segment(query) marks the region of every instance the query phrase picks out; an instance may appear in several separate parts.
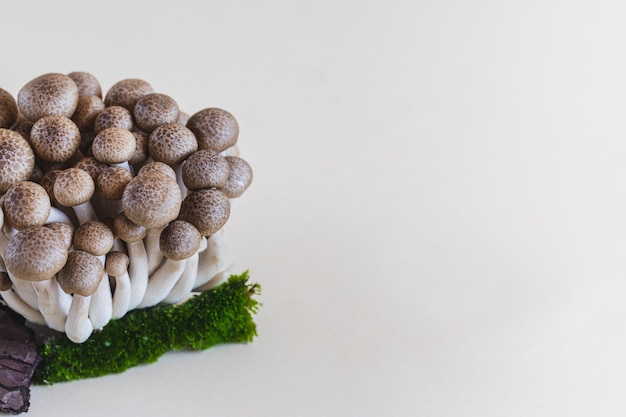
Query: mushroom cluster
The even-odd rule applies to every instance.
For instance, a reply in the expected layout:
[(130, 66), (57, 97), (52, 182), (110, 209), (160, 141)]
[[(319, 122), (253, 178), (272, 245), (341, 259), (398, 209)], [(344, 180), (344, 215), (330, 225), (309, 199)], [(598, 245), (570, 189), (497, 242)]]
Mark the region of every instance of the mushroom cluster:
[(190, 116), (180, 110), (176, 101), (168, 95), (156, 92), (148, 82), (138, 79), (125, 79), (114, 84), (103, 97), (99, 81), (89, 72), (74, 72), (69, 74), (50, 73), (39, 76), (23, 86), (16, 98), (0, 87), (0, 295), (7, 305), (30, 321), (64, 333), (74, 342), (81, 343), (111, 320), (122, 317), (130, 310), (149, 307), (162, 303), (179, 303), (193, 292), (206, 290), (219, 284), (226, 277), (223, 228), (229, 217), (231, 200), (240, 196), (252, 182), (252, 171), (248, 163), (240, 157), (237, 145), (239, 126), (231, 113), (218, 108), (206, 108)]

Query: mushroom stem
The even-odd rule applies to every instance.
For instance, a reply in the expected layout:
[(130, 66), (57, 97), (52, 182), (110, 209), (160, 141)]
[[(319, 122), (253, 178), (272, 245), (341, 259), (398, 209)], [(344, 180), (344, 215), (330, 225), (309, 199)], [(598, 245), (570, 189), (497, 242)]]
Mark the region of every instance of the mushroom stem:
[(147, 288), (149, 278), (148, 269), (148, 260), (146, 250), (143, 241), (141, 240), (134, 242), (127, 242), (127, 248), (130, 261), (128, 270), (129, 280), (130, 278), (131, 291), (128, 309), (131, 310), (136, 308), (143, 298)]
[(33, 286), (36, 292), (38, 305), (48, 327), (54, 330), (63, 332), (65, 328), (65, 324), (71, 303), (72, 297), (68, 294), (62, 291), (54, 276), (48, 280), (33, 282)]
[(145, 239), (145, 246), (147, 254), (148, 262), (148, 275), (151, 276), (157, 269), (163, 260), (163, 255), (160, 249), (159, 245), (159, 241), (161, 233), (165, 226), (161, 227), (148, 229)]
[(90, 202), (87, 201), (83, 203), (73, 207), (73, 209), (80, 224), (83, 224), (89, 221), (94, 221), (99, 220)]
[(43, 316), (38, 310), (34, 309), (20, 298), (18, 294), (13, 291), (13, 288), (5, 291), (0, 291), (2, 298), (12, 310), (23, 316), (27, 320), (33, 323), (41, 325), (46, 325), (46, 321)]
[(87, 340), (93, 331), (94, 329), (92, 322), (88, 317), (91, 296), (83, 296), (75, 293), (73, 296), (65, 326), (65, 332), (70, 340), (76, 343), (81, 343)]
[(188, 258), (183, 272), (168, 295), (163, 300), (165, 303), (174, 304), (179, 302), (189, 296), (193, 288), (198, 270), (198, 266), (199, 254), (197, 253)]
[(118, 319), (124, 316), (129, 310), (129, 306), (131, 298), (131, 281), (128, 272), (119, 277), (116, 277), (115, 291), (113, 295), (112, 306), (112, 319)]
[(169, 293), (182, 274), (185, 268), (186, 260), (182, 260), (178, 261), (170, 259), (167, 259), (150, 277), (146, 292), (138, 308), (152, 307), (162, 301)]
[(211, 280), (220, 270), (223, 266), (226, 256), (224, 233), (222, 228), (208, 238), (208, 246), (206, 250), (200, 254), (198, 268), (198, 273), (194, 284), (194, 288), (200, 287)]
[[(89, 318), (91, 321), (94, 329), (102, 329), (110, 320), (112, 316), (112, 295), (107, 272), (103, 272), (102, 277), (95, 292), (91, 295), (91, 299), (89, 307)], [(105, 256), (97, 256), (97, 257), (101, 261), (104, 268)]]
[(56, 223), (64, 223), (72, 225), (72, 222), (68, 216), (61, 210), (55, 207), (51, 207), (51, 210), (49, 215), (45, 223), (45, 224)]

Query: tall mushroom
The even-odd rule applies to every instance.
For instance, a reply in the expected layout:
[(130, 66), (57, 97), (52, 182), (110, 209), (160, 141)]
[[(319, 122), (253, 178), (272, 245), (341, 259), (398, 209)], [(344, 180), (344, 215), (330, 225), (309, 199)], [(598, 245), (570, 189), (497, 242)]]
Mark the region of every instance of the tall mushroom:
[(96, 290), (103, 276), (104, 269), (102, 263), (95, 256), (83, 251), (74, 251), (69, 253), (67, 261), (65, 265), (58, 274), (57, 278), (62, 289), (67, 293), (72, 295), (72, 301), (67, 318), (65, 326), (65, 332), (70, 340), (76, 343), (82, 343), (88, 339), (94, 329), (93, 325), (88, 316), (91, 296)]
[(129, 259), (128, 273), (130, 281), (131, 290), (128, 308), (130, 310), (136, 308), (142, 300), (147, 288), (149, 278), (148, 267), (148, 260), (146, 251), (143, 240), (148, 230), (143, 226), (138, 225), (129, 220), (124, 213), (120, 213), (113, 221), (113, 228), (114, 236), (126, 242)]
[(181, 276), (185, 268), (186, 260), (198, 252), (200, 245), (202, 236), (198, 230), (187, 221), (177, 220), (170, 223), (162, 232), (160, 236), (160, 248), (166, 259), (164, 263), (154, 272), (150, 278), (147, 290), (142, 301), (139, 305), (140, 308), (153, 306), (165, 299)]
[(131, 287), (130, 278), (128, 272), (129, 260), (129, 256), (119, 251), (111, 251), (106, 255), (105, 269), (108, 275), (114, 277), (115, 281), (115, 290), (113, 294), (112, 307), (112, 319), (118, 319), (124, 316), (128, 310), (131, 293)]
[(50, 328), (63, 331), (67, 314), (65, 310), (66, 304), (60, 302), (59, 286), (53, 279), (54, 275), (64, 266), (68, 256), (68, 250), (60, 234), (49, 228), (41, 226), (27, 228), (23, 230), (10, 240), (6, 250), (5, 261), (8, 273), (18, 279), (28, 281), (32, 281), (37, 293), (38, 306), (47, 323)]

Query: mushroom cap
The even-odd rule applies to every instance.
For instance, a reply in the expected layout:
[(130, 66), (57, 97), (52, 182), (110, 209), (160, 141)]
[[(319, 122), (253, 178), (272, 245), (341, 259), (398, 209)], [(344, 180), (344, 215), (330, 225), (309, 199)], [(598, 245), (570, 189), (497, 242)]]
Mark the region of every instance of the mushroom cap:
[(112, 106), (116, 105), (121, 106), (132, 112), (137, 101), (142, 97), (148, 94), (154, 93), (154, 90), (148, 82), (140, 79), (125, 79), (114, 84), (107, 93), (104, 100), (106, 106)]
[(51, 210), (51, 206), (50, 199), (45, 189), (39, 184), (29, 181), (23, 181), (9, 188), (3, 198), (3, 204), (6, 220), (14, 229), (21, 230), (29, 227), (42, 226), (47, 220)]
[(91, 253), (96, 256), (102, 256), (107, 254), (112, 248), (114, 241), (114, 236), (112, 230), (104, 223), (100, 221), (89, 221), (80, 225), (74, 233), (73, 239), (73, 243), (75, 250), (79, 250)]
[(102, 263), (98, 258), (91, 254), (83, 251), (74, 251), (69, 253), (65, 266), (61, 269), (57, 275), (57, 280), (63, 291), (68, 294), (77, 294), (86, 297), (92, 295), (96, 290), (102, 278), (104, 270)]
[(128, 162), (134, 165), (143, 163), (149, 158), (148, 148), (148, 135), (142, 131), (133, 130), (132, 133), (134, 135), (136, 142), (136, 148), (132, 158)]
[(228, 197), (220, 191), (215, 189), (203, 189), (190, 192), (185, 199), (182, 204), (179, 217), (180, 220), (184, 220), (194, 225), (200, 232), (204, 236), (210, 236), (219, 230), (228, 220), (230, 213), (230, 203)]
[(224, 158), (227, 160), (230, 167), (230, 172), (227, 182), (219, 189), (230, 198), (236, 198), (243, 194), (245, 190), (249, 187), (253, 179), (253, 173), (249, 164), (242, 158), (235, 156), (228, 156)]
[(131, 130), (134, 126), (133, 116), (129, 110), (121, 106), (109, 106), (96, 117), (94, 125), (94, 131), (96, 134), (110, 127), (118, 127), (127, 130)]
[(147, 228), (143, 226), (137, 224), (131, 221), (124, 213), (120, 213), (113, 221), (113, 228), (114, 236), (117, 237), (126, 242), (136, 242), (142, 240), (146, 236), (147, 232)]
[(122, 207), (125, 214), (131, 221), (149, 228), (155, 228), (164, 226), (177, 217), (181, 206), (182, 196), (181, 191), (176, 181), (164, 174), (160, 173), (147, 174), (139, 175), (132, 179), (124, 191), (122, 198)]
[(173, 260), (181, 260), (189, 258), (197, 252), (200, 246), (202, 236), (196, 227), (186, 221), (180, 220), (176, 220), (172, 222), (161, 232), (159, 241), (160, 249), (164, 256)]
[(94, 130), (94, 124), (98, 115), (102, 113), (105, 109), (105, 105), (101, 98), (94, 95), (89, 95), (87, 96), (81, 96), (78, 100), (77, 107), (71, 119), (74, 121), (81, 132), (86, 132)]
[(46, 191), (48, 195), (51, 202), (55, 203), (56, 201), (54, 194), (54, 183), (57, 177), (61, 170), (52, 170), (43, 174), (42, 178), (40, 179), (39, 183)]
[(54, 196), (57, 202), (62, 205), (67, 207), (71, 207), (79, 205), (89, 201), (93, 195), (95, 190), (95, 184), (90, 175), (84, 170), (77, 168), (69, 168), (59, 172), (54, 180), (53, 191)]
[(74, 227), (67, 223), (58, 222), (54, 222), (45, 225), (45, 227), (49, 228), (54, 231), (57, 232), (65, 244), (67, 250), (71, 247), (73, 241)]
[(92, 178), (95, 182), (99, 175), (104, 169), (108, 167), (108, 165), (99, 161), (92, 156), (88, 156), (83, 158), (76, 163), (74, 167), (81, 169), (87, 172)]
[(88, 96), (95, 96), (101, 99), (102, 97), (102, 92), (100, 84), (98, 80), (95, 76), (90, 73), (81, 71), (78, 71), (67, 74), (75, 83), (77, 85), (79, 97)]
[(148, 145), (149, 153), (153, 160), (163, 162), (169, 165), (175, 165), (179, 164), (198, 149), (198, 143), (193, 133), (183, 125), (174, 123), (163, 124), (155, 128), (150, 135), (148, 141)]
[(30, 281), (40, 281), (48, 279), (55, 275), (65, 265), (68, 255), (68, 251), (62, 238), (58, 233), (51, 229), (44, 226), (38, 226), (25, 229), (12, 238), (9, 242), (6, 250), (5, 261), (8, 271), (17, 278)]
[(54, 162), (64, 162), (68, 160), (75, 154), (79, 147), (81, 139), (80, 131), (76, 124), (68, 118), (63, 116), (44, 116), (35, 122), (30, 133), (30, 142), (36, 154), (43, 160)]
[(204, 188), (219, 188), (225, 185), (230, 173), (230, 166), (226, 158), (214, 151), (210, 150), (199, 150), (188, 157), (182, 167), (182, 176), (185, 186), (190, 190), (196, 190)]
[(125, 162), (132, 158), (134, 154), (136, 146), (135, 136), (128, 130), (117, 127), (111, 127), (104, 130), (97, 134), (93, 141), (91, 149), (94, 157), (101, 162), (109, 164), (116, 164)]
[(67, 75), (55, 73), (50, 73), (39, 76), (27, 83), (18, 93), (17, 101), (19, 109), (28, 120), (35, 121), (42, 117), (49, 115), (71, 117), (77, 107), (78, 97), (78, 88), (75, 82)]
[(118, 251), (111, 251), (106, 255), (105, 266), (105, 271), (110, 275), (114, 277), (120, 277), (126, 273), (129, 265), (129, 257), (125, 253)]
[(28, 180), (33, 171), (35, 163), (35, 156), (29, 144), (20, 134), (7, 129), (0, 129), (0, 194), (5, 193), (9, 187), (21, 181)]
[(4, 128), (9, 129), (17, 122), (18, 118), (18, 109), (17, 104), (15, 100), (11, 94), (4, 89), (0, 88), (0, 128)]
[(132, 180), (133, 176), (127, 169), (117, 166), (109, 166), (102, 170), (97, 178), (96, 183), (97, 188), (103, 198), (110, 200), (121, 200), (124, 190), (128, 183)]
[(235, 145), (238, 139), (239, 129), (237, 121), (232, 114), (224, 110), (217, 108), (207, 108), (196, 113), (189, 118), (186, 125), (196, 136), (198, 143), (199, 149), (210, 149), (216, 152), (220, 152)]
[(176, 181), (177, 178), (176, 173), (171, 166), (159, 161), (155, 161), (144, 164), (137, 173), (137, 176), (141, 176), (150, 174), (154, 173), (159, 174), (163, 174), (169, 177), (173, 180)]
[(179, 109), (175, 100), (168, 95), (157, 93), (153, 93), (141, 97), (136, 103), (133, 112), (137, 126), (142, 130), (146, 132), (151, 132), (160, 125), (174, 123), (178, 120), (179, 114)]

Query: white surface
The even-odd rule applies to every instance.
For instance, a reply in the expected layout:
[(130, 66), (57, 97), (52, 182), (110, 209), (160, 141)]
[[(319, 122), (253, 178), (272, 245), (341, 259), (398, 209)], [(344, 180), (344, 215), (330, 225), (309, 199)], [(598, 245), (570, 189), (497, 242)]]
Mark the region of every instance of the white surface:
[(235, 205), (228, 227), (231, 253), (240, 271), (247, 268), (263, 288), (258, 337), (251, 345), (222, 346), (205, 352), (168, 354), (156, 364), (133, 369), (122, 375), (33, 389), (30, 416), (66, 416), (88, 411), (91, 417), (112, 415), (317, 416), (623, 416), (626, 412), (626, 262), (626, 75), (626, 25), (622, 1), (333, 1), (311, 2), (274, 0), (267, 2), (178, 1), (158, 6), (148, 2), (15, 2), (3, 4), (2, 42), (3, 55), (0, 86), (16, 94), (21, 86), (42, 72), (86, 70), (98, 76), (105, 89), (121, 78), (141, 77), (175, 98), (189, 113), (213, 105), (233, 111), (241, 126), (240, 147), (257, 174), (250, 190)]

